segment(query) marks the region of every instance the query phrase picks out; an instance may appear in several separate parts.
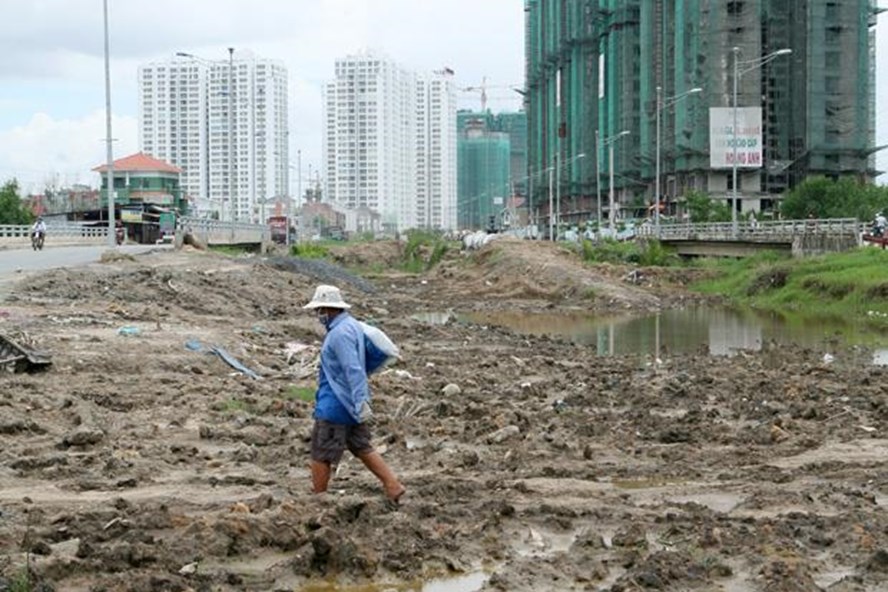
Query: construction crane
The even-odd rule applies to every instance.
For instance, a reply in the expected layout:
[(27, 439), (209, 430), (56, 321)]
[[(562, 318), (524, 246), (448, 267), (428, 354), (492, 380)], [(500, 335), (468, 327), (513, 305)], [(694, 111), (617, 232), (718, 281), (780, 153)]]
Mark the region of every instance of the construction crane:
[(480, 85), (461, 88), (459, 90), (463, 92), (480, 92), (481, 108), (481, 113), (486, 112), (488, 99), (487, 90), (496, 88), (501, 89), (505, 88), (514, 90), (517, 92), (522, 92), (518, 89), (522, 86), (518, 84), (496, 85), (487, 85), (487, 76), (484, 76)]

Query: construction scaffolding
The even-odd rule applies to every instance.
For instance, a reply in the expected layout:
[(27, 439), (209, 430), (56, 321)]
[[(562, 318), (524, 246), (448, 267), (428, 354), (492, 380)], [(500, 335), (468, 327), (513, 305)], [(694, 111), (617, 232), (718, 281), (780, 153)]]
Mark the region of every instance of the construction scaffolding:
[(458, 159), (457, 220), (459, 229), (483, 229), (491, 226), (497, 227), (497, 220), (506, 208), (512, 191), (510, 159), (511, 155), (511, 143), (508, 133), (490, 131), (490, 123), (493, 117), (489, 112), (478, 114), (467, 112), (459, 112), (457, 117), (459, 129), (457, 144)]
[[(622, 216), (640, 215), (653, 200), (658, 144), (660, 149), (660, 189), (669, 213), (675, 213), (681, 197), (693, 189), (723, 200), (733, 190), (730, 170), (710, 168), (709, 109), (733, 107), (734, 58), (753, 67), (738, 69), (737, 107), (762, 107), (763, 168), (741, 170), (737, 181), (742, 210), (771, 208), (780, 195), (811, 175), (852, 175), (864, 181), (875, 179), (875, 81), (874, 30), (878, 9), (875, 0), (589, 0), (526, 0), (526, 110), (528, 118), (528, 166), (530, 214), (544, 225), (549, 217), (547, 170), (558, 167), (557, 192), (562, 196), (559, 220), (576, 225), (597, 218), (599, 197), (610, 192), (607, 152), (595, 142), (629, 131), (614, 144), (614, 191)], [(778, 59), (764, 58), (786, 47), (793, 52)], [(702, 91), (679, 101), (669, 101), (699, 87)], [(656, 124), (658, 109), (660, 114), (660, 137), (657, 143)], [(657, 87), (666, 101), (657, 104)], [(601, 209), (607, 215), (606, 198)]]

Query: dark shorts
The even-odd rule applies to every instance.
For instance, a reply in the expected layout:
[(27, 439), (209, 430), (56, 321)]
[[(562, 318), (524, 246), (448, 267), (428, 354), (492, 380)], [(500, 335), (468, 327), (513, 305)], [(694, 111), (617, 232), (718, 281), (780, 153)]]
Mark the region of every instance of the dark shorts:
[(317, 419), (314, 424), (311, 441), (311, 459), (318, 462), (328, 463), (332, 465), (338, 464), (346, 449), (356, 456), (373, 451), (370, 428), (367, 424), (347, 425), (332, 423)]

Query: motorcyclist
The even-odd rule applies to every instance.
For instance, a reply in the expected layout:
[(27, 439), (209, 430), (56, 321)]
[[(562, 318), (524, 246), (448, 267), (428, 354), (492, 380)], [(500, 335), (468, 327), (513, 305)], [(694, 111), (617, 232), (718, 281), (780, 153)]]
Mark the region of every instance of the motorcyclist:
[(116, 244), (120, 246), (123, 242), (125, 237), (125, 230), (121, 220), (117, 220), (115, 226), (115, 234)]
[(873, 225), (873, 234), (880, 237), (885, 236), (886, 226), (888, 226), (888, 220), (885, 216), (881, 211), (876, 214)]
[(46, 232), (46, 225), (42, 217), (43, 216), (39, 216), (35, 222), (32, 227), (32, 235), (43, 235), (45, 238)]

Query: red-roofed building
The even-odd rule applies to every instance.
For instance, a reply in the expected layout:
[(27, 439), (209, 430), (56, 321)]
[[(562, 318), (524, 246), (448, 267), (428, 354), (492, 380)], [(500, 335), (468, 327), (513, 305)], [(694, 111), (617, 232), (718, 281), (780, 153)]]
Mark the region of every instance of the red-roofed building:
[[(180, 182), (181, 169), (166, 162), (140, 152), (114, 161), (113, 170), (115, 217), (124, 223), (128, 236), (140, 243), (152, 243), (162, 236), (174, 232), (177, 216), (188, 214), (188, 204), (182, 193)], [(93, 168), (95, 172), (101, 174), (100, 211), (107, 208), (107, 164)]]
[[(140, 152), (114, 161), (113, 166), (115, 205), (119, 207), (136, 206), (161, 206), (175, 210), (180, 214), (185, 214), (187, 210), (187, 203), (182, 194), (180, 186), (180, 177), (182, 170), (175, 166)], [(101, 192), (102, 207), (107, 207), (107, 163), (92, 170), (102, 175)]]

